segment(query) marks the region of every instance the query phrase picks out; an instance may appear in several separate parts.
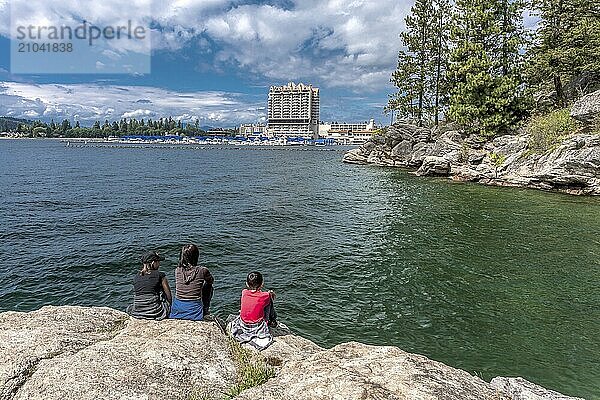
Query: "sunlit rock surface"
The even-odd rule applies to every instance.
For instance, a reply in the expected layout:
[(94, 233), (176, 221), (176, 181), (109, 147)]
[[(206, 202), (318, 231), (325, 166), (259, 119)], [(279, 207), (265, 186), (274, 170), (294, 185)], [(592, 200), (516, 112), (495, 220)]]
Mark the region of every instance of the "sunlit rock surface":
[[(0, 399), (43, 399), (47, 400), (72, 399), (181, 399), (192, 400), (223, 399), (239, 378), (239, 363), (231, 349), (229, 339), (215, 322), (198, 322), (174, 320), (152, 321), (131, 319), (126, 313), (107, 308), (63, 307), (48, 306), (30, 313), (8, 312), (0, 313)], [(533, 390), (537, 397), (523, 397), (527, 391), (514, 389), (514, 385), (490, 384), (466, 372), (429, 359), (423, 356), (405, 352), (395, 347), (371, 346), (353, 342), (341, 344), (331, 349), (323, 349), (307, 339), (283, 332), (268, 349), (253, 356), (253, 360), (274, 369), (276, 375), (264, 383), (242, 392), (237, 399), (462, 399), (542, 399), (563, 400), (569, 398), (536, 386)]]

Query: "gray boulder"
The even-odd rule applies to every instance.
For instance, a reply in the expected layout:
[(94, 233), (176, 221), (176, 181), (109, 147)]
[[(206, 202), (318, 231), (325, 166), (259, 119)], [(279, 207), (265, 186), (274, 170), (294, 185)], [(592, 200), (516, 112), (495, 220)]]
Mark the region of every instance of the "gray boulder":
[(60, 307), (46, 307), (31, 313), (0, 313), (0, 344), (3, 348), (1, 354), (2, 399), (28, 400), (75, 399), (187, 399), (190, 394), (208, 388), (212, 391), (225, 391), (235, 379), (236, 369), (229, 354), (227, 342), (218, 328), (211, 323), (172, 320), (158, 321), (132, 320), (127, 314), (105, 308)]
[(596, 119), (600, 117), (600, 90), (590, 93), (577, 100), (572, 106), (570, 115), (575, 119), (580, 121), (584, 123), (592, 123)]
[(416, 171), (416, 175), (421, 176), (446, 176), (450, 174), (451, 167), (449, 161), (443, 157), (432, 156), (428, 156), (424, 158), (424, 159), (420, 168)]

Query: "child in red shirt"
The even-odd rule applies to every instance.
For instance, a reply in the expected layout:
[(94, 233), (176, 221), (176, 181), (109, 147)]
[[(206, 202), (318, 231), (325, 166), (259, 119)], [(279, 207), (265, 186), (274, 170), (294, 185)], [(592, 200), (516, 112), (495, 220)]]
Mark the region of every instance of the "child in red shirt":
[(263, 350), (269, 346), (274, 340), (270, 328), (277, 326), (276, 313), (272, 303), (276, 295), (271, 291), (263, 292), (263, 276), (258, 272), (251, 272), (247, 277), (246, 285), (247, 289), (242, 289), (241, 306), (240, 314), (236, 316), (230, 316), (226, 329), (229, 334), (239, 342), (243, 344), (248, 344), (259, 350)]
[(248, 274), (246, 283), (247, 289), (242, 289), (240, 317), (243, 322), (247, 324), (255, 324), (263, 321), (267, 322), (269, 327), (273, 327), (277, 325), (277, 316), (273, 304), (276, 294), (272, 291), (264, 292), (261, 290), (264, 286), (262, 273), (258, 272), (252, 272)]

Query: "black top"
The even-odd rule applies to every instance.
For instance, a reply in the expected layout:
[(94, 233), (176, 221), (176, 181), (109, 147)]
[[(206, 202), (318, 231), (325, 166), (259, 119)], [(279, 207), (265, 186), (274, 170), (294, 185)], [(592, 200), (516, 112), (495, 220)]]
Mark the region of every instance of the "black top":
[(134, 290), (135, 294), (160, 294), (162, 291), (162, 279), (164, 279), (166, 275), (162, 272), (157, 270), (151, 270), (149, 274), (144, 275), (136, 274), (133, 281)]

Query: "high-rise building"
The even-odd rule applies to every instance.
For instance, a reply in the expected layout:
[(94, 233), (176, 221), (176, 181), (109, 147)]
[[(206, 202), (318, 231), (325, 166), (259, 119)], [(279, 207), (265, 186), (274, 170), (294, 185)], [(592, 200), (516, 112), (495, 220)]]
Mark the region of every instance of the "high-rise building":
[(280, 136), (296, 136), (316, 138), (318, 131), (320, 109), (319, 100), (319, 89), (312, 86), (301, 83), (297, 84), (291, 82), (283, 86), (271, 86), (268, 99), (268, 129), (269, 133)]

